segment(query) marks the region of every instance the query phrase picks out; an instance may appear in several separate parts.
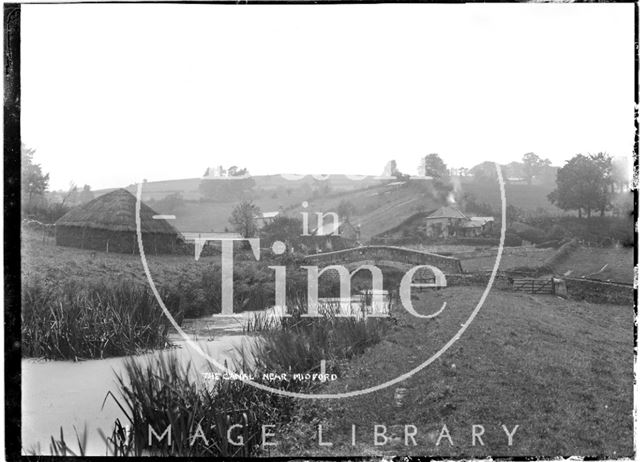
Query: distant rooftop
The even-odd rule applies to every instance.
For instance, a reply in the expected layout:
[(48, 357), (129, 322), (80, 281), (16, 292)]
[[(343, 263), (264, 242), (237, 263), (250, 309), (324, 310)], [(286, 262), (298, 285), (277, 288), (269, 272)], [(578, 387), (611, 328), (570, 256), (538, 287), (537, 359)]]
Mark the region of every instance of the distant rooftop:
[(242, 239), (242, 237), (239, 233), (233, 232), (210, 232), (206, 233), (192, 232), (183, 232), (182, 235), (185, 241), (194, 241), (197, 239), (222, 240), (229, 239)]
[(428, 216), (427, 218), (452, 218), (463, 219), (468, 220), (469, 218), (461, 212), (461, 211), (454, 207), (449, 206), (445, 206), (440, 208)]

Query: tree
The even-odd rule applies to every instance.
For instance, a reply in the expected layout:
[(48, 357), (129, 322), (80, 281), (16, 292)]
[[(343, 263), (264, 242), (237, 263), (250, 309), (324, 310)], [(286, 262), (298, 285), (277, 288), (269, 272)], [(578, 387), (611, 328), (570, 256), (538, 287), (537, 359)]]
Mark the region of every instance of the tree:
[(629, 173), (629, 167), (630, 163), (628, 159), (622, 158), (612, 159), (612, 172), (611, 172), (613, 184), (612, 183), (612, 188), (614, 192), (624, 192), (628, 189), (630, 176)]
[(64, 196), (61, 203), (62, 206), (72, 206), (77, 204), (78, 200), (78, 190), (77, 186), (74, 182), (70, 182), (68, 192)]
[(245, 238), (251, 238), (256, 236), (257, 230), (256, 217), (261, 214), (260, 208), (251, 201), (243, 201), (233, 209), (229, 222), (233, 227), (233, 229)]
[(482, 216), (494, 216), (494, 210), (490, 205), (486, 203), (482, 203), (478, 202), (476, 197), (473, 193), (465, 192), (461, 198), (461, 204), (463, 208), (467, 213), (471, 213), (476, 214)]
[(448, 173), (447, 166), (437, 153), (432, 153), (422, 158), (421, 164), (419, 169), (421, 175), (426, 176), (430, 176), (436, 178), (440, 178), (447, 177)]
[(601, 216), (605, 216), (605, 211), (611, 207), (611, 201), (614, 189), (614, 183), (612, 157), (605, 153), (602, 152), (590, 155), (590, 157), (596, 164), (601, 176), (601, 180), (599, 184), (600, 189), (599, 196), (599, 203), (598, 207)]
[(266, 246), (270, 246), (274, 241), (278, 240), (290, 244), (297, 244), (300, 240), (303, 231), (301, 219), (281, 215), (278, 215), (273, 221), (267, 224), (261, 229), (260, 233), (262, 241)]
[(354, 204), (349, 200), (343, 199), (339, 204), (337, 209), (338, 217), (347, 220), (356, 213), (356, 208)]
[(238, 177), (247, 176), (249, 171), (245, 168), (240, 169), (240, 168), (234, 165), (234, 166), (229, 167), (227, 171), (227, 175), (231, 177)]
[(488, 181), (486, 180), (496, 181), (497, 177), (495, 162), (485, 161), (469, 169), (469, 173), (473, 176), (474, 180), (479, 181)]
[(525, 154), (522, 159), (524, 166), (524, 175), (527, 180), (528, 184), (531, 184), (534, 177), (539, 175), (543, 172), (545, 168), (550, 166), (551, 163), (549, 159), (543, 159), (534, 153), (530, 152)]
[(159, 200), (149, 201), (149, 205), (153, 206), (157, 211), (169, 214), (173, 214), (177, 212), (183, 208), (185, 204), (182, 194), (180, 192), (176, 192), (166, 196)]
[(506, 220), (508, 225), (510, 225), (517, 221), (518, 221), (523, 218), (523, 214), (522, 210), (516, 207), (511, 204), (508, 204), (505, 211), (506, 213)]
[(611, 203), (611, 157), (604, 153), (586, 156), (581, 154), (576, 155), (558, 170), (556, 180), (557, 188), (548, 195), (549, 201), (564, 210), (577, 210), (580, 218), (584, 210), (589, 218), (593, 210), (600, 210), (602, 216)]
[(85, 184), (82, 190), (79, 194), (78, 198), (80, 203), (83, 204), (88, 202), (94, 199), (94, 194), (91, 190), (91, 189), (90, 185)]
[(389, 160), (385, 166), (382, 176), (394, 176), (396, 171), (397, 171), (397, 164), (395, 160)]
[(35, 150), (27, 147), (21, 143), (21, 189), (23, 206), (28, 210), (33, 204), (33, 199), (36, 197), (43, 198), (44, 194), (48, 187), (49, 181), (49, 174), (43, 174), (40, 165), (33, 162), (33, 157)]

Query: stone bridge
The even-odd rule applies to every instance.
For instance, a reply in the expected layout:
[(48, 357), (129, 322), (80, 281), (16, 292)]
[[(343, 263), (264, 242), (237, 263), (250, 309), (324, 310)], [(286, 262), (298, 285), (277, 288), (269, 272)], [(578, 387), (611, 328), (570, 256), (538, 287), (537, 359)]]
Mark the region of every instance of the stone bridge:
[(463, 273), (459, 259), (402, 247), (375, 245), (370, 245), (342, 250), (309, 255), (306, 258), (309, 263), (322, 267), (332, 265), (342, 265), (351, 271), (362, 265), (366, 264), (396, 269), (405, 272), (418, 265), (430, 265), (438, 268), (445, 274), (459, 274)]

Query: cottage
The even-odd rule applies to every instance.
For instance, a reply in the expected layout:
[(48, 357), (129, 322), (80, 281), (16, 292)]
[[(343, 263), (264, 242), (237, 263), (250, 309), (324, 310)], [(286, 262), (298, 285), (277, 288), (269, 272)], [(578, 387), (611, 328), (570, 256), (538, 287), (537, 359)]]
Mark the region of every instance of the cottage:
[(310, 239), (306, 239), (306, 244), (317, 252), (339, 250), (356, 246), (360, 237), (360, 232), (359, 228), (350, 223), (348, 219), (342, 221), (326, 223), (312, 231)]
[(431, 238), (445, 238), (457, 236), (463, 224), (471, 220), (459, 210), (457, 208), (449, 206), (443, 206), (425, 218), (427, 236)]
[(455, 207), (447, 206), (442, 207), (425, 218), (425, 230), (428, 238), (471, 237), (477, 237), (491, 231), (494, 220), (494, 217), (468, 217)]
[(273, 222), (279, 214), (281, 212), (277, 211), (272, 211), (274, 212), (265, 212), (255, 217), (256, 223), (258, 229), (262, 229), (265, 226)]
[[(136, 197), (124, 189), (118, 189), (78, 207), (72, 209), (55, 223), (56, 245), (111, 252), (135, 254), (137, 250), (136, 213)], [(142, 238), (145, 252), (154, 254), (174, 252), (178, 243), (178, 234), (175, 228), (164, 219), (154, 219), (157, 213), (145, 204), (140, 203), (140, 221)]]

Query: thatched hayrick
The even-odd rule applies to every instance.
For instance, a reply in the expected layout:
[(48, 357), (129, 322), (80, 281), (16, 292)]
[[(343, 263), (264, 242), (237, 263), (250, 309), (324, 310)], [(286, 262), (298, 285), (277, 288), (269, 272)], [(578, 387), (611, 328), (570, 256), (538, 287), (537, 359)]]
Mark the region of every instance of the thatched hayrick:
[[(111, 252), (135, 254), (138, 249), (136, 226), (136, 197), (124, 189), (118, 189), (71, 210), (57, 221), (55, 225), (56, 233), (56, 245)], [(145, 204), (141, 202), (140, 217), (142, 238), (145, 252), (152, 254), (174, 253), (178, 238), (177, 230), (165, 220), (152, 218), (158, 214)]]

